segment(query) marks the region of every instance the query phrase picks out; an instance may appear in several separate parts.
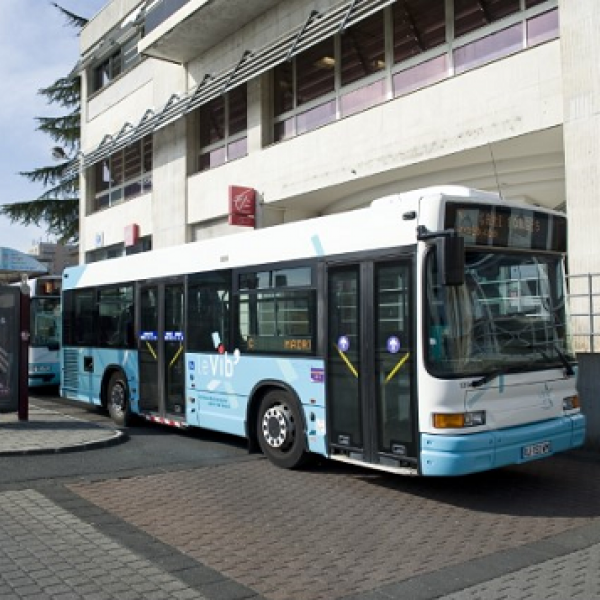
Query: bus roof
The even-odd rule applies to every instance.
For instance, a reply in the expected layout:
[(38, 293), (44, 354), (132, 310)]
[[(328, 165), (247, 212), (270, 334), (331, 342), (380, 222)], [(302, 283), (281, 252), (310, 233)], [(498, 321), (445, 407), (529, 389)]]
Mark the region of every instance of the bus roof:
[(63, 289), (159, 278), (189, 273), (272, 263), (299, 259), (389, 248), (417, 243), (416, 234), (417, 225), (422, 224), (434, 230), (442, 226), (440, 206), (449, 197), (474, 200), (485, 203), (503, 203), (498, 195), (458, 186), (438, 186), (389, 196), (376, 200), (368, 207), (340, 213), (190, 243), (65, 269)]

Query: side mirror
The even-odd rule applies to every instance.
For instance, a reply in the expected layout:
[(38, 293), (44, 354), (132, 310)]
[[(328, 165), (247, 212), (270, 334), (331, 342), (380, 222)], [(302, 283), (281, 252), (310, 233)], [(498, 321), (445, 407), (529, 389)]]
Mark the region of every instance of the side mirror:
[(464, 284), (465, 280), (465, 253), (464, 238), (460, 236), (451, 235), (438, 238), (436, 241), (437, 263), (442, 285), (449, 286), (459, 286)]

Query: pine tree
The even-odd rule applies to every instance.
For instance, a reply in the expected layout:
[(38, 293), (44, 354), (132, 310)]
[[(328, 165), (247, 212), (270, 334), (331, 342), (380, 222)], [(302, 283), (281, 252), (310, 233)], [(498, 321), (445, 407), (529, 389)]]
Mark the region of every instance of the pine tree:
[[(54, 117), (40, 117), (36, 119), (38, 125), (37, 129), (49, 135), (56, 145), (51, 152), (57, 164), (18, 173), (34, 183), (41, 183), (46, 190), (35, 200), (17, 202), (0, 206), (0, 214), (4, 214), (13, 222), (19, 222), (24, 225), (46, 225), (48, 233), (55, 235), (60, 243), (74, 242), (78, 240), (79, 226), (79, 177), (65, 178), (66, 170), (79, 150), (80, 140), (80, 126), (81, 94), (79, 77), (66, 76), (59, 79), (48, 87), (40, 89), (38, 93), (46, 97), (49, 104), (56, 104), (69, 111), (66, 115)], [(79, 30), (87, 23), (87, 19), (82, 18), (53, 2), (51, 4), (65, 16), (67, 23)]]

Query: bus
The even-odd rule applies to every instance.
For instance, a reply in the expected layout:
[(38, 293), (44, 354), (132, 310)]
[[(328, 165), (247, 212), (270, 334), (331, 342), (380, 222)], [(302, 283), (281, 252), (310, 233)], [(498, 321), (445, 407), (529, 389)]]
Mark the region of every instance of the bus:
[(577, 366), (571, 344), (565, 289), (566, 216), (543, 208), (508, 202), (494, 194), (451, 186), (396, 194), (373, 201), (369, 207), (66, 269), (63, 275), (63, 336), (61, 396), (106, 408), (119, 427), (138, 417), (176, 427), (198, 427), (247, 438), (250, 451), (260, 451), (278, 467), (295, 468), (313, 455), (398, 474), (432, 476), (462, 475), (535, 460), (583, 445), (586, 425), (576, 390)]
[(27, 281), (30, 288), (30, 336), (28, 382), (29, 387), (50, 386), (58, 386), (60, 381), (60, 352), (61, 302), (61, 295), (62, 275), (48, 275), (38, 277)]

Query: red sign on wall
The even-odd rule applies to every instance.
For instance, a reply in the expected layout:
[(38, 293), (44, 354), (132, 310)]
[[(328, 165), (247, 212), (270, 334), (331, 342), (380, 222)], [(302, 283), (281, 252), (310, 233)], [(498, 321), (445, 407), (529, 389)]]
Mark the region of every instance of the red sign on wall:
[(250, 227), (255, 227), (256, 205), (256, 189), (240, 186), (229, 186), (229, 224)]
[(124, 246), (129, 247), (134, 245), (138, 242), (139, 236), (139, 224), (131, 224), (125, 227), (124, 240)]

